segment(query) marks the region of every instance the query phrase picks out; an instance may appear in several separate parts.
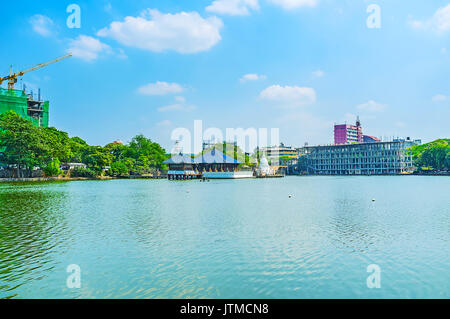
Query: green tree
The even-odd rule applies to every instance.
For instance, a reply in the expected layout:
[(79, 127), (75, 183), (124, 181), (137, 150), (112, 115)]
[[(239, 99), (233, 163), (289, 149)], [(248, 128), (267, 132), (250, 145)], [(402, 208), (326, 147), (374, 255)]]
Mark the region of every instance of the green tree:
[(413, 155), (413, 159), (416, 166), (420, 168), (428, 168), (440, 170), (449, 170), (450, 166), (449, 160), (450, 148), (450, 139), (439, 139), (432, 142), (426, 144), (413, 146), (411, 149), (411, 154)]
[(107, 144), (104, 148), (113, 155), (114, 161), (119, 161), (123, 159), (127, 153), (128, 151), (128, 146), (117, 143), (109, 143), (111, 144)]
[(100, 146), (90, 146), (85, 148), (82, 156), (82, 161), (87, 165), (92, 168), (99, 170), (101, 170), (103, 167), (110, 166), (113, 160), (113, 155), (105, 149)]
[(53, 127), (49, 127), (47, 128), (40, 128), (42, 141), (45, 147), (46, 151), (46, 155), (51, 159), (57, 159), (62, 162), (67, 162), (71, 160), (74, 155), (71, 148), (70, 138), (66, 132), (60, 131)]
[(71, 159), (70, 160), (71, 162), (78, 163), (82, 162), (82, 157), (85, 150), (85, 149), (89, 147), (89, 146), (85, 141), (78, 137), (71, 137), (69, 141), (70, 148), (73, 155)]
[(157, 143), (153, 142), (149, 139), (142, 135), (136, 135), (131, 141), (128, 146), (127, 150), (124, 155), (127, 157), (132, 158), (136, 160), (136, 165), (140, 165), (136, 169), (139, 170), (144, 169), (144, 171), (150, 168), (161, 169), (165, 169), (166, 167), (163, 163), (167, 158), (165, 150)]
[(33, 126), (32, 123), (26, 120), (16, 113), (11, 110), (0, 115), (0, 149), (3, 149), (1, 161), (7, 164), (15, 165), (17, 169), (17, 177), (20, 177), (20, 168), (24, 168), (28, 169), (28, 176), (31, 176), (31, 169), (36, 166), (42, 165), (42, 159), (46, 157), (46, 148), (42, 141), (39, 129)]
[(116, 143), (110, 143), (104, 147), (98, 146), (91, 146), (79, 137), (70, 138), (68, 134), (53, 127), (45, 128), (35, 128), (31, 122), (23, 118), (14, 112), (10, 111), (0, 115), (0, 161), (16, 167), (18, 176), (21, 168), (26, 168), (31, 176), (31, 169), (35, 167), (42, 167), (49, 177), (60, 174), (59, 167), (61, 162), (81, 162), (87, 165), (90, 169), (79, 169), (75, 174), (89, 176), (99, 174), (104, 167), (111, 166), (111, 175), (140, 174), (150, 173), (160, 169), (167, 169), (163, 163), (168, 157), (160, 145), (141, 135), (134, 137), (128, 145), (124, 145)]
[(60, 166), (60, 162), (58, 159), (54, 159), (54, 160), (48, 163), (46, 167), (43, 169), (46, 175), (46, 176), (50, 177), (52, 176), (56, 176), (60, 175), (62, 171), (61, 172)]
[(147, 157), (143, 155), (136, 160), (135, 164), (132, 169), (133, 173), (137, 175), (140, 175), (149, 173), (152, 171), (151, 162), (148, 157)]
[(125, 164), (129, 172), (130, 171), (131, 171), (135, 165), (136, 164), (136, 160), (132, 158), (125, 158), (120, 161)]
[(128, 175), (129, 173), (129, 169), (125, 163), (123, 162), (115, 162), (111, 164), (111, 168), (109, 171), (109, 175), (114, 176), (121, 176)]

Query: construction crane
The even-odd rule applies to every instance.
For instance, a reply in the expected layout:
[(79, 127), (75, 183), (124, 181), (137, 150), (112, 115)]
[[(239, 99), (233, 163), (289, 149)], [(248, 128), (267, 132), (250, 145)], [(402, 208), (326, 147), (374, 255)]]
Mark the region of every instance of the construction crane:
[(49, 65), (60, 61), (70, 57), (72, 56), (72, 53), (70, 53), (66, 55), (50, 61), (40, 64), (37, 65), (26, 70), (15, 73), (13, 73), (13, 69), (11, 64), (10, 73), (11, 74), (5, 77), (0, 77), (0, 86), (2, 85), (3, 81), (8, 81), (8, 90), (14, 90), (15, 83), (17, 83), (17, 78), (22, 76), (26, 74), (27, 73), (37, 70)]

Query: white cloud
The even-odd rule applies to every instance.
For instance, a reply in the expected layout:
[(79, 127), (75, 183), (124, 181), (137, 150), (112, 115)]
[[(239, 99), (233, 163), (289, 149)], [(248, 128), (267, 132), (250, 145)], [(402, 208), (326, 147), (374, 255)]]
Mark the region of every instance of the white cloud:
[(416, 20), (412, 20), (414, 21), (410, 21), (409, 23), (412, 28), (417, 29), (423, 28), (425, 24), (424, 22)]
[(259, 5), (258, 0), (214, 0), (212, 4), (206, 7), (206, 11), (225, 15), (250, 15), (250, 9), (255, 10), (259, 10)]
[(102, 52), (107, 53), (112, 53), (112, 49), (108, 45), (103, 43), (97, 39), (89, 36), (81, 35), (75, 39), (70, 41), (69, 47), (68, 51), (72, 52), (73, 56), (90, 62), (96, 60)]
[(162, 121), (157, 123), (156, 125), (160, 127), (171, 126), (172, 124), (173, 123), (169, 120), (164, 120)]
[(449, 100), (450, 100), (450, 97), (446, 96), (442, 94), (438, 94), (434, 96), (433, 95), (432, 101), (435, 102), (443, 102)]
[(324, 72), (320, 70), (319, 70), (312, 72), (312, 75), (317, 78), (323, 77), (324, 76)]
[(376, 101), (371, 100), (366, 103), (361, 104), (357, 106), (357, 109), (360, 110), (372, 112), (380, 112), (384, 110), (387, 106), (387, 105), (375, 102)]
[(138, 89), (138, 92), (143, 95), (164, 95), (178, 93), (185, 91), (183, 87), (176, 83), (170, 83), (158, 81), (155, 83), (150, 83), (146, 85), (142, 86)]
[(127, 16), (123, 22), (117, 21), (111, 23), (109, 27), (101, 29), (97, 34), (99, 36), (112, 38), (124, 45), (155, 52), (160, 52), (168, 50), (173, 50), (180, 53), (194, 53), (208, 50), (215, 45), (221, 40), (220, 31), (223, 25), (222, 21), (216, 17), (203, 18), (196, 12), (184, 12), (173, 14), (164, 14), (156, 10), (147, 9), (140, 16), (136, 17)]
[(445, 32), (450, 31), (450, 3), (446, 6), (438, 9), (431, 18), (425, 21), (414, 20), (409, 22), (412, 27), (418, 29), (423, 29), (432, 30), (438, 33), (441, 33)]
[(182, 96), (176, 96), (175, 99), (177, 102), (184, 103), (186, 102), (186, 98)]
[(42, 36), (46, 37), (51, 36), (53, 32), (52, 29), (54, 25), (54, 22), (48, 17), (43, 15), (37, 14), (31, 17), (29, 21), (34, 31)]
[(319, 0), (269, 0), (269, 2), (270, 2), (281, 7), (286, 10), (296, 9), (302, 7), (313, 7), (317, 5), (318, 1)]
[(158, 110), (160, 112), (176, 111), (183, 112), (188, 112), (192, 111), (196, 109), (196, 106), (187, 104), (185, 98), (181, 96), (176, 96), (175, 99), (176, 103), (165, 106), (159, 107)]
[(182, 103), (177, 103), (169, 105), (160, 107), (158, 110), (160, 112), (174, 111), (178, 111), (187, 112), (195, 110), (197, 108), (193, 105), (189, 105)]
[(243, 83), (247, 82), (248, 81), (253, 81), (264, 80), (268, 78), (264, 75), (252, 74), (245, 74), (245, 75), (241, 77), (240, 82)]
[(286, 86), (274, 85), (267, 88), (260, 93), (260, 97), (263, 99), (279, 103), (280, 106), (291, 107), (305, 106), (306, 105), (313, 104), (316, 100), (316, 93), (314, 89), (305, 87), (291, 86)]

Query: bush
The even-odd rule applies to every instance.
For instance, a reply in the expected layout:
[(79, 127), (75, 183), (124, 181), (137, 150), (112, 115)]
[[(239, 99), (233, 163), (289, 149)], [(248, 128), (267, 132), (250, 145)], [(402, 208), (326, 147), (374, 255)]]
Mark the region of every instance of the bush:
[(56, 159), (52, 161), (43, 169), (46, 176), (50, 177), (53, 176), (57, 176), (61, 174), (62, 172), (60, 168), (60, 161), (57, 159)]
[(71, 172), (71, 176), (74, 177), (78, 177), (93, 178), (97, 177), (97, 173), (94, 171), (90, 169), (82, 167), (75, 167)]

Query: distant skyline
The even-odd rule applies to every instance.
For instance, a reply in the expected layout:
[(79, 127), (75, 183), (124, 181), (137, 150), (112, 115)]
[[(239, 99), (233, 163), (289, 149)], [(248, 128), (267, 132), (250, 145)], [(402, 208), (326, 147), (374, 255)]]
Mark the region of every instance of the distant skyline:
[[(8, 75), (10, 63), (16, 71), (62, 56), (71, 50), (75, 57), (24, 76), (23, 82), (35, 92), (40, 88), (44, 98), (50, 100), (50, 125), (84, 139), (90, 144), (104, 145), (116, 140), (127, 142), (140, 132), (169, 150), (173, 145), (169, 135), (177, 126), (193, 130), (194, 120), (202, 120), (204, 128), (280, 128), (280, 141), (295, 146), (333, 143), (333, 124), (338, 123), (353, 123), (360, 116), (364, 134), (379, 137), (404, 137), (419, 138), (426, 142), (439, 138), (448, 138), (448, 120), (450, 116), (450, 1), (421, 1), (243, 0), (87, 1), (35, 1), (25, 0), (17, 3), (9, 2), (2, 3), (0, 36), (3, 44), (0, 50), (0, 76)], [(67, 27), (67, 7), (73, 2), (81, 7), (81, 28)], [(381, 28), (369, 28), (366, 22), (371, 13), (366, 10), (372, 3), (380, 7)]]

